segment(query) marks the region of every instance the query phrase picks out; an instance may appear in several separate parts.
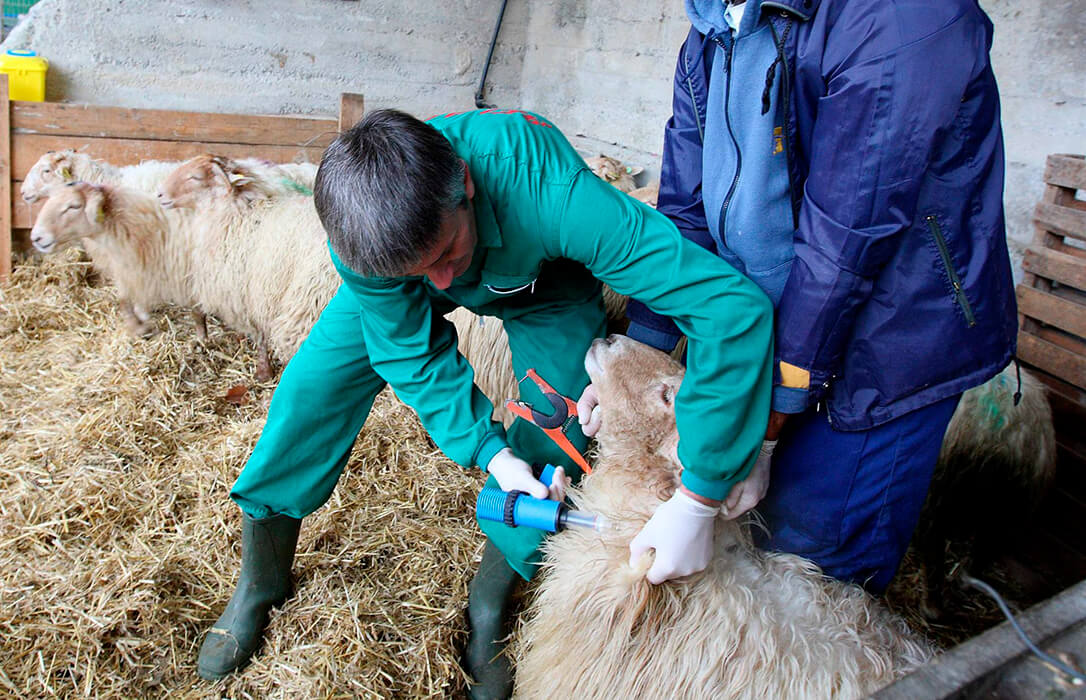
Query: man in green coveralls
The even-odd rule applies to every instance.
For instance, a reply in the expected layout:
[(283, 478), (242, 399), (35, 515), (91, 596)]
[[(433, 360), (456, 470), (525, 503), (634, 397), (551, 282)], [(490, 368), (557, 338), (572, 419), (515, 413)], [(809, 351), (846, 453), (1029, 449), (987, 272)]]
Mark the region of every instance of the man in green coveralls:
[[(328, 235), (333, 260), (344, 282), (281, 377), (263, 433), (230, 495), (243, 510), (242, 564), (237, 591), (205, 640), (199, 658), (199, 674), (215, 680), (246, 664), (260, 642), (270, 608), (286, 599), (300, 520), (328, 500), (378, 392), (388, 383), (417, 414), (439, 448), (456, 463), (489, 471), (488, 485), (559, 499), (562, 485), (549, 489), (532, 476), (529, 462), (560, 464), (576, 480), (580, 471), (539, 429), (518, 419), (507, 432), (491, 419), (492, 405), (473, 383), (473, 370), (458, 352), (454, 327), (442, 317), (458, 305), (503, 320), (518, 378), (532, 367), (562, 394), (578, 397), (589, 382), (582, 360), (591, 341), (606, 333), (600, 281), (674, 319), (689, 338), (687, 375), (675, 399), (683, 487), (661, 507), (639, 536), (657, 550), (652, 580), (677, 577), (704, 568), (718, 506), (754, 467), (766, 427), (770, 399), (772, 307), (760, 289), (713, 254), (684, 239), (668, 219), (596, 178), (557, 128), (543, 118), (527, 112), (494, 109), (438, 116), (425, 123), (394, 109), (373, 112), (341, 136), (325, 152), (315, 184), (315, 204)], [(541, 531), (481, 522), (489, 540), (469, 595), (471, 635), (464, 657), (476, 697), (508, 696), (512, 680), (500, 646), (508, 596), (518, 576), (528, 579), (536, 568)], [(523, 382), (521, 398), (536, 405), (548, 405), (536, 387)], [(575, 424), (568, 437), (583, 452), (587, 440)]]

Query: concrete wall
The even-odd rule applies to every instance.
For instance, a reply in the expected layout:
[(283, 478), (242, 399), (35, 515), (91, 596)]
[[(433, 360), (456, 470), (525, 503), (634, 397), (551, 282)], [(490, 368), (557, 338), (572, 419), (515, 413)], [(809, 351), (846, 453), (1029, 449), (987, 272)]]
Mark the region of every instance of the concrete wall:
[(1005, 201), (1009, 238), (1017, 274), (1021, 251), (1033, 238), (1031, 218), (1033, 208), (1043, 193), (1042, 175), (1047, 155), (1055, 153), (1086, 154), (1086, 3), (1082, 0), (1046, 0), (1042, 2), (1022, 2), (1018, 0), (987, 0), (982, 3), (995, 25), (992, 62), (1000, 88), (1007, 166)]
[[(263, 0), (192, 0), (165, 3), (154, 0), (42, 0), (4, 43), (2, 48), (33, 48), (50, 59), (47, 99), (129, 106), (256, 113), (335, 114), (340, 91), (364, 92), (369, 106), (398, 106), (421, 116), (474, 106), (473, 98), (500, 3), (492, 0), (452, 0), (440, 4), (407, 0)], [(499, 105), (533, 109), (553, 118), (584, 152), (606, 151), (646, 168), (648, 176), (657, 173), (663, 125), (670, 113), (671, 78), (676, 52), (688, 28), (680, 1), (556, 0), (510, 0), (488, 78), (487, 99)], [(1086, 14), (1082, 0), (1048, 0), (1042, 3), (982, 0), (997, 28), (992, 60), (1002, 89), (1008, 166), (1006, 203), (1012, 248), (1031, 239), (1030, 210), (1041, 194), (1044, 157), (1053, 152), (1086, 152), (1086, 49)]]

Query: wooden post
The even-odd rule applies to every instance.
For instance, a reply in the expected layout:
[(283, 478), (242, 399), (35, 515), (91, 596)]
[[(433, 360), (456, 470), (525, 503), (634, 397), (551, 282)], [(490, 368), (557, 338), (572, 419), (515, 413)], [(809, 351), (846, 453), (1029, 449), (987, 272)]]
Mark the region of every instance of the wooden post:
[(7, 75), (0, 75), (0, 283), (6, 283), (10, 278), (12, 254), (12, 229), (11, 188), (12, 180), (10, 150), (10, 107)]
[(342, 132), (352, 127), (363, 117), (364, 111), (364, 95), (356, 93), (342, 93), (341, 96), (338, 123), (338, 130)]

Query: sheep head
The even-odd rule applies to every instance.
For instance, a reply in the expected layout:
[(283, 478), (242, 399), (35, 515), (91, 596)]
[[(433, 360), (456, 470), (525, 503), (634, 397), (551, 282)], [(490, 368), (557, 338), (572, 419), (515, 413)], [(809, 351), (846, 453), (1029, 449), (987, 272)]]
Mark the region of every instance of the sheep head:
[(585, 356), (585, 367), (599, 394), (602, 426), (598, 435), (603, 463), (618, 464), (643, 483), (655, 485), (655, 490), (662, 495), (674, 489), (681, 467), (676, 454), (678, 438), (674, 412), (674, 400), (683, 379), (684, 368), (664, 353), (624, 336), (611, 336), (606, 339), (596, 339)]
[(617, 159), (602, 155), (586, 159), (586, 163), (595, 175), (624, 192), (629, 192), (637, 188), (633, 177), (642, 172), (642, 168), (635, 166), (627, 166)]
[(77, 181), (49, 188), (46, 192), (48, 199), (37, 217), (31, 232), (31, 242), (37, 250), (43, 253), (51, 253), (69, 246), (77, 239), (94, 236), (103, 231), (109, 207), (111, 191), (108, 186)]
[(166, 208), (182, 208), (193, 209), (216, 199), (240, 198), (250, 202), (254, 179), (248, 169), (227, 158), (210, 154), (204, 154), (184, 162), (170, 174), (159, 188), (158, 197), (159, 204)]
[(67, 149), (59, 151), (48, 151), (39, 158), (25, 176), (21, 188), (21, 196), (27, 203), (33, 203), (45, 196), (49, 188), (58, 185), (62, 185), (75, 180), (75, 173), (78, 167), (77, 160), (81, 159), (89, 160), (89, 156)]

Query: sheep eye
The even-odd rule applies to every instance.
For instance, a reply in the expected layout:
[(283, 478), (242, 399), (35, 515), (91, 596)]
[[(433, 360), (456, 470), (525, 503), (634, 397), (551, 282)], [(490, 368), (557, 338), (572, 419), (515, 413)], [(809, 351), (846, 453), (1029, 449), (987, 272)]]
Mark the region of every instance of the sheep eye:
[(66, 211), (73, 210), (77, 210), (82, 208), (82, 204), (80, 203), (74, 203), (69, 205), (68, 205), (65, 210)]
[(42, 171), (43, 174), (47, 174), (51, 172), (50, 168), (43, 168)]
[(657, 390), (659, 398), (667, 405), (671, 405), (674, 398), (673, 388), (666, 384), (660, 384)]

